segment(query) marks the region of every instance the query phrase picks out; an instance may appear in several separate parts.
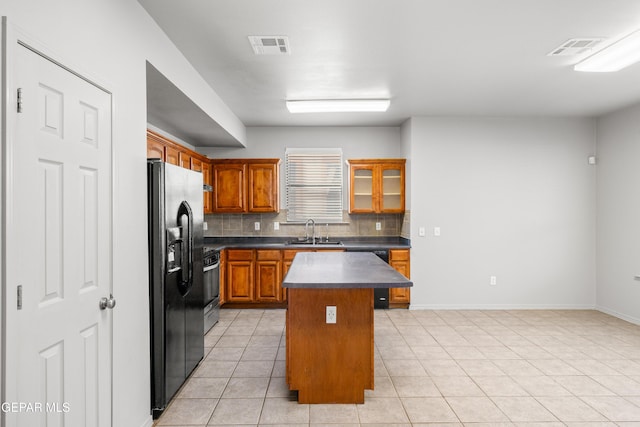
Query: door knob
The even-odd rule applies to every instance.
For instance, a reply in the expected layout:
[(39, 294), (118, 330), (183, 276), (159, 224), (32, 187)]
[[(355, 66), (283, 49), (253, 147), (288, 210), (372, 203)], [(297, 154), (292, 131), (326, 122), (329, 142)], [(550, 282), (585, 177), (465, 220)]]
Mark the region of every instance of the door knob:
[(116, 304), (116, 300), (114, 298), (112, 294), (111, 293), (109, 298), (104, 297), (100, 299), (99, 306), (101, 310), (103, 310), (107, 308), (112, 309), (114, 308)]

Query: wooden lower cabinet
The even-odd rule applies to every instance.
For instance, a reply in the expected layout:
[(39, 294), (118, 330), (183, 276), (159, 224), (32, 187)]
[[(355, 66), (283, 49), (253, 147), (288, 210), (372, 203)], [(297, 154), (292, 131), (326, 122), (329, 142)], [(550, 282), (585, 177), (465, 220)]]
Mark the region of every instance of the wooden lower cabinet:
[(220, 301), (220, 305), (224, 304), (227, 300), (226, 297), (227, 293), (226, 286), (226, 278), (227, 274), (226, 267), (226, 259), (227, 251), (225, 250), (220, 251), (219, 279), (220, 287), (219, 291), (220, 295), (219, 297)]
[(282, 295), (281, 289), (282, 277), (282, 255), (280, 250), (257, 250), (256, 262), (255, 285), (255, 302), (280, 302)]
[(225, 298), (226, 302), (234, 302), (245, 303), (254, 301), (254, 271), (255, 267), (254, 250), (234, 250), (227, 250), (226, 259), (226, 287)]
[[(312, 252), (312, 249), (291, 249), (287, 250), (283, 250), (282, 273), (282, 278), (284, 278), (289, 270), (295, 256), (299, 252)], [(281, 287), (281, 301), (287, 301), (287, 289)]]
[(221, 252), (221, 304), (256, 305), (282, 307), (287, 300), (287, 290), (281, 287), (282, 282), (291, 265), (296, 253), (301, 252), (327, 252), (344, 251), (344, 249), (288, 249), (284, 250), (276, 249), (228, 249)]
[[(286, 314), (286, 381), (289, 389), (298, 391), (298, 403), (323, 404), (341, 403), (346, 404), (364, 403), (365, 389), (374, 390), (374, 325), (373, 288), (339, 289), (317, 288), (291, 288), (289, 302)], [(325, 320), (325, 306), (335, 306), (339, 320), (334, 324), (327, 324)]]
[[(406, 277), (410, 279), (410, 251), (406, 249), (389, 250), (389, 264), (395, 269)], [(390, 298), (389, 302), (391, 308), (396, 307), (408, 307), (410, 300), (410, 288), (390, 288)]]

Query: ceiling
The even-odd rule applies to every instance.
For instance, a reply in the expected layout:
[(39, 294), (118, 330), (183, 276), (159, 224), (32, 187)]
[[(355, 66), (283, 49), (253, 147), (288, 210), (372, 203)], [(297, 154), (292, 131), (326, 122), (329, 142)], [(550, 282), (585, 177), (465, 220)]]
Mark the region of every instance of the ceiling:
[[(246, 126), (395, 126), (412, 116), (597, 116), (640, 101), (640, 63), (616, 73), (581, 73), (573, 70), (573, 65), (588, 55), (551, 57), (546, 55), (568, 39), (582, 37), (615, 38), (640, 27), (640, 0), (246, 0), (138, 0), (214, 90)], [(391, 106), (386, 113), (289, 114), (284, 100), (312, 98), (380, 98), (391, 97)], [(291, 55), (255, 55), (248, 40), (249, 35), (287, 35), (291, 49)]]

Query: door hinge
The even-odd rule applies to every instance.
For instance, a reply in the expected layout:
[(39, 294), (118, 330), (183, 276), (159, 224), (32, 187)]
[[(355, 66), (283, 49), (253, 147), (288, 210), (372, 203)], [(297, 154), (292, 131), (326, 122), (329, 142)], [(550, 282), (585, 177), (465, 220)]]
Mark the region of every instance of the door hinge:
[(22, 113), (22, 88), (18, 88), (17, 91), (17, 111), (18, 113)]
[(22, 285), (18, 285), (17, 288), (17, 309), (20, 310), (22, 309)]

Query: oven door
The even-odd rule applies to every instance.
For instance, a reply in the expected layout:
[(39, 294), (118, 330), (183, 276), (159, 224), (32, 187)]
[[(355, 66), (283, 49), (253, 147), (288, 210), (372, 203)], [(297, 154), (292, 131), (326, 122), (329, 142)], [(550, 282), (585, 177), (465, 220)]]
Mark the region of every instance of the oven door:
[(206, 306), (212, 301), (219, 296), (220, 286), (220, 280), (219, 269), (220, 265), (219, 261), (214, 264), (204, 267), (204, 306)]

